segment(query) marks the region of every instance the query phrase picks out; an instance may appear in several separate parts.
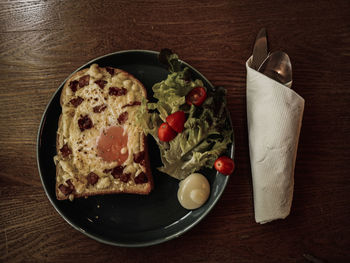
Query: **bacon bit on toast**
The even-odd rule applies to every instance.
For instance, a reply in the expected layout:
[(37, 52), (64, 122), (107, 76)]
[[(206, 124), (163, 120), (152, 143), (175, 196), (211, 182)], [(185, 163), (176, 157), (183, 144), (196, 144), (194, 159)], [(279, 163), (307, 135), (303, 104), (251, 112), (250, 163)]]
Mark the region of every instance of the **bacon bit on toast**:
[(67, 186), (63, 184), (59, 185), (59, 187), (58, 187), (63, 194), (67, 196), (68, 195), (72, 193), (75, 189), (73, 184), (72, 183), (70, 179), (65, 182), (69, 185)]
[(75, 80), (73, 82), (72, 80), (69, 84), (69, 86), (73, 92), (76, 92), (77, 91), (77, 87), (79, 83), (79, 81)]
[(64, 144), (62, 148), (60, 150), (61, 153), (64, 158), (70, 155), (72, 152), (69, 148), (67, 144)]
[(114, 69), (110, 67), (106, 67), (106, 71), (110, 73), (111, 76), (115, 75), (114, 74)]
[(123, 166), (117, 166), (114, 168), (113, 169), (111, 173), (114, 178), (118, 178), (115, 176), (118, 176), (122, 174), (125, 167)]
[(103, 105), (96, 106), (93, 108), (93, 112), (96, 113), (100, 113), (106, 109), (108, 107), (106, 105), (102, 104)]
[(123, 173), (123, 171), (125, 167), (123, 166), (118, 166), (114, 168), (113, 167), (112, 174), (111, 172), (112, 176), (116, 179), (120, 179), (122, 182), (126, 182), (125, 183), (129, 181), (131, 174), (129, 173)]
[(121, 125), (125, 123), (128, 119), (128, 112), (124, 112), (122, 113), (121, 113), (117, 120), (119, 121), (117, 122)]
[(118, 96), (122, 96), (126, 94), (127, 94), (127, 89), (123, 88), (125, 87), (120, 88), (116, 87), (110, 87), (109, 90), (109, 95)]
[(131, 176), (131, 173), (124, 173), (120, 175), (115, 179), (119, 178), (122, 182), (127, 183), (129, 180)]
[(85, 100), (79, 96), (78, 97), (70, 100), (70, 103), (75, 107), (77, 107)]
[(95, 185), (99, 179), (99, 176), (96, 174), (92, 172), (90, 172), (87, 177), (88, 184), (93, 185)]
[(129, 103), (122, 106), (121, 108), (124, 108), (130, 106), (141, 105), (141, 102), (137, 101), (135, 101), (130, 103)]
[(134, 153), (133, 159), (135, 163), (141, 163), (145, 158), (145, 151), (140, 151), (142, 152)]
[(148, 178), (144, 172), (142, 172), (137, 176), (136, 176), (134, 180), (136, 184), (142, 184), (148, 182)]
[(92, 120), (87, 116), (89, 115), (84, 115), (86, 116), (80, 116), (82, 117), (78, 120), (78, 124), (81, 131), (85, 131), (84, 130), (92, 128), (93, 126)]
[(81, 88), (85, 86), (89, 85), (90, 75), (85, 75), (81, 77), (80, 76), (79, 83), (79, 87)]
[(95, 83), (102, 89), (104, 89), (104, 87), (107, 83), (107, 81), (100, 79), (101, 80), (96, 80)]

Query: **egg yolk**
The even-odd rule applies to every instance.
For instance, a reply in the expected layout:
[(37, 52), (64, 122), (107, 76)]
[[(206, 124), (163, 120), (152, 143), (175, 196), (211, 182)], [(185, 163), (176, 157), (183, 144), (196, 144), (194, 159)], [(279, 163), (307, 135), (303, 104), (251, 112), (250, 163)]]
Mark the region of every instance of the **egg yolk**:
[(103, 131), (98, 140), (97, 147), (98, 154), (104, 161), (109, 162), (116, 161), (120, 164), (124, 163), (128, 157), (128, 152), (127, 148), (128, 136), (126, 132), (124, 135), (124, 131), (123, 127), (117, 126), (113, 126)]

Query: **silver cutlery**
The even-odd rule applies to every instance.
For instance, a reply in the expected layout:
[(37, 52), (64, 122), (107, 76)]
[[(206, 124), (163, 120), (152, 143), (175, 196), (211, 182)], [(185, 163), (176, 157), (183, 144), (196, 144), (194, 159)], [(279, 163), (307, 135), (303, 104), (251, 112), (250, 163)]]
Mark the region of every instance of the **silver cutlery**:
[(269, 55), (264, 61), (258, 69), (258, 71), (267, 76), (285, 85), (290, 87), (291, 86), (292, 76), (292, 67), (291, 62), (289, 57), (285, 52), (281, 51), (276, 51), (269, 54)]
[(257, 70), (262, 63), (266, 58), (268, 54), (267, 39), (266, 33), (266, 29), (264, 28), (262, 28), (259, 32), (256, 38), (253, 49), (253, 56), (251, 66), (253, 69)]
[(252, 68), (273, 79), (277, 81), (290, 88), (292, 83), (292, 69), (291, 62), (289, 57), (286, 53), (281, 51), (277, 51), (270, 53), (268, 52), (268, 48), (267, 33), (265, 28), (262, 28), (258, 33), (254, 44), (253, 51), (253, 55), (252, 59), (251, 68)]

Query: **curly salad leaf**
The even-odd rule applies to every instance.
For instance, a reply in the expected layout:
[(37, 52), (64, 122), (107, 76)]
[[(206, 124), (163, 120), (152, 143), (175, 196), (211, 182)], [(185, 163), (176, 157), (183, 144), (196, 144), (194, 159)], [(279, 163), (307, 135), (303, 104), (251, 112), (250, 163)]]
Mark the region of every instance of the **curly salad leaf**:
[[(151, 134), (156, 141), (160, 150), (163, 166), (158, 168), (162, 172), (181, 180), (185, 178), (192, 173), (205, 167), (212, 168), (215, 161), (227, 148), (227, 144), (231, 143), (232, 131), (226, 117), (225, 107), (226, 103), (225, 97), (226, 91), (224, 88), (220, 87), (212, 91), (207, 90), (207, 97), (205, 101), (201, 106), (187, 105), (184, 97), (194, 88), (203, 85), (202, 80), (190, 80), (188, 68), (179, 71), (178, 58), (176, 54), (169, 54), (168, 59), (170, 73), (166, 79), (154, 85), (152, 89), (157, 102), (153, 103), (149, 103), (144, 99), (136, 118), (138, 122), (143, 127), (145, 134)], [(169, 142), (163, 142), (159, 140), (157, 132), (159, 127), (165, 120), (167, 116), (181, 109), (186, 113), (187, 119), (185, 123), (183, 132), (179, 133), (174, 139)]]

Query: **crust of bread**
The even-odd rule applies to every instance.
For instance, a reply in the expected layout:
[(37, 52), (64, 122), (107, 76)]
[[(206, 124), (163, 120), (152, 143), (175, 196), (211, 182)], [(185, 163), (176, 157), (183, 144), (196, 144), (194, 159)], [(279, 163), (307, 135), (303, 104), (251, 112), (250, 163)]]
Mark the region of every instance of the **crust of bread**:
[[(143, 148), (145, 152), (145, 161), (143, 166), (143, 170), (146, 175), (148, 179), (148, 182), (143, 184), (129, 185), (124, 186), (123, 190), (117, 189), (96, 189), (96, 191), (91, 191), (84, 193), (79, 194), (74, 191), (71, 195), (75, 198), (87, 197), (89, 196), (111, 194), (119, 194), (123, 193), (132, 194), (147, 195), (153, 190), (154, 186), (153, 176), (152, 175), (150, 165), (150, 161), (148, 151), (147, 137), (142, 133), (142, 142)], [(89, 68), (86, 68), (73, 74), (66, 82), (62, 90), (60, 98), (60, 104), (63, 109), (64, 97), (68, 88), (69, 90), (69, 83), (73, 80), (85, 75)], [(127, 75), (129, 79), (131, 79), (135, 82), (141, 87), (144, 97), (147, 98), (147, 92), (143, 84), (131, 74), (123, 70), (117, 68), (109, 67), (115, 69), (115, 74), (119, 73), (123, 73)], [(62, 128), (62, 120), (63, 114), (61, 113), (58, 123), (58, 129), (56, 137), (56, 147), (57, 157), (60, 153), (60, 147), (59, 142), (60, 136), (58, 131)], [(59, 184), (56, 179), (56, 196), (58, 200), (63, 200), (70, 199), (70, 195), (64, 195), (59, 189)], [(62, 174), (63, 170), (59, 163), (56, 163), (56, 178)], [(105, 71), (105, 68), (99, 68)]]

